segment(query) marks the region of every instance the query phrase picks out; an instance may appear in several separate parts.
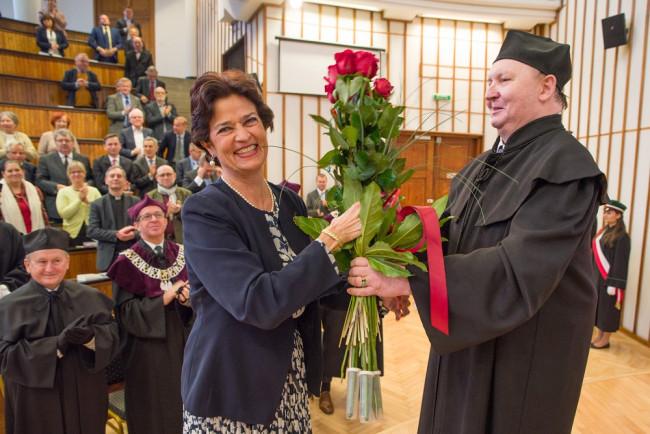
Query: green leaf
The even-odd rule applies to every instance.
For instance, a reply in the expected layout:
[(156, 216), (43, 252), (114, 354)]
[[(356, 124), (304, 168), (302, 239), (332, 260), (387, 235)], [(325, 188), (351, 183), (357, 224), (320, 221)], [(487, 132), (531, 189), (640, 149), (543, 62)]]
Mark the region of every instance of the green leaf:
[(344, 179), (346, 175), (349, 179), (355, 180), (359, 180), (359, 174), (360, 172), (357, 167), (343, 167)]
[(362, 182), (372, 178), (377, 172), (376, 167), (376, 163), (375, 165), (374, 161), (369, 161), (366, 167), (359, 175), (359, 180), (362, 181)]
[(364, 151), (358, 151), (353, 153), (355, 161), (357, 164), (361, 169), (365, 169), (367, 165), (367, 164), (370, 160), (370, 157), (368, 153)]
[(447, 203), (448, 199), (448, 195), (444, 195), (436, 200), (432, 205), (436, 212), (439, 218), (443, 213), (446, 208)]
[(372, 153), (370, 157), (372, 161), (376, 164), (376, 169), (377, 173), (382, 173), (389, 166), (390, 162), (390, 161), (387, 156), (381, 153), (377, 152), (373, 153)]
[(341, 206), (343, 199), (341, 188), (337, 185), (330, 188), (326, 196), (328, 204), (328, 208), (333, 209), (341, 209)]
[(346, 249), (341, 249), (333, 253), (334, 258), (335, 257), (337, 264), (340, 273), (345, 273), (349, 270), (351, 266), (350, 264), (353, 258), (351, 251)]
[(394, 160), (393, 159), (392, 170), (397, 174), (399, 174), (404, 170), (406, 162), (406, 158), (398, 158)]
[(342, 131), (343, 137), (344, 135), (348, 142), (353, 148), (355, 146), (358, 140), (358, 138), (359, 130), (351, 125), (347, 125), (349, 126), (344, 127)]
[(389, 277), (408, 277), (413, 275), (406, 269), (380, 258), (367, 258), (370, 266), (374, 270), (380, 272), (385, 275)]
[(336, 92), (339, 97), (339, 100), (345, 103), (349, 100), (350, 93), (349, 92), (349, 88), (348, 84), (345, 79), (340, 76), (338, 77), (335, 87)]
[(396, 219), (396, 214), (397, 210), (396, 207), (392, 207), (385, 211), (384, 210), (383, 220), (379, 230), (376, 236), (376, 240), (383, 240), (386, 236), (391, 228)]
[(328, 226), (328, 222), (322, 218), (318, 218), (299, 216), (295, 216), (294, 221), (299, 228), (313, 239), (317, 239), (323, 229)]
[(380, 185), (384, 192), (392, 192), (396, 183), (397, 176), (392, 169), (388, 168), (379, 175), (376, 180), (377, 184)]
[(339, 151), (335, 149), (328, 151), (318, 162), (318, 167), (320, 168), (324, 168), (330, 165), (332, 161), (332, 160), (335, 156), (339, 155)]
[[(355, 107), (351, 112), (350, 115), (350, 125), (357, 129), (359, 131), (363, 131), (363, 127), (360, 115), (358, 111), (357, 111)], [(356, 139), (354, 143), (355, 145), (356, 143)]]
[(355, 240), (355, 250), (358, 256), (363, 256), (371, 241), (378, 231), (383, 221), (382, 204), (379, 186), (374, 182), (365, 187), (361, 199), (361, 211), (359, 215), (361, 221), (362, 229), (361, 236)]
[(331, 129), (331, 125), (329, 121), (322, 117), (318, 115), (310, 114), (310, 117), (316, 121), (318, 123), (324, 125), (322, 126), (330, 127)]
[(384, 239), (385, 242), (389, 244), (391, 248), (402, 249), (402, 250), (409, 249), (417, 245), (422, 238), (423, 234), (423, 229), (421, 219), (415, 212), (407, 216), (403, 221), (394, 225), (393, 232)]
[[(358, 94), (362, 87), (364, 87), (366, 83), (364, 77), (360, 76), (357, 76), (351, 80), (349, 87), (349, 95), (353, 96), (357, 94)], [(345, 100), (347, 101), (347, 97)]]
[(360, 201), (363, 193), (363, 188), (360, 182), (356, 180), (351, 179), (347, 174), (344, 174), (344, 185), (342, 201), (343, 206), (344, 210), (348, 209), (355, 203)]
[(345, 150), (349, 149), (350, 145), (345, 136), (338, 131), (334, 129), (331, 129), (328, 134), (330, 135), (332, 143), (335, 148), (340, 148)]
[(370, 104), (360, 107), (359, 112), (362, 121), (364, 125), (371, 126), (375, 125), (378, 120), (378, 114), (375, 107)]
[(395, 186), (399, 188), (399, 187), (409, 179), (411, 178), (411, 176), (416, 172), (412, 169), (409, 169), (409, 170), (400, 175), (395, 182)]

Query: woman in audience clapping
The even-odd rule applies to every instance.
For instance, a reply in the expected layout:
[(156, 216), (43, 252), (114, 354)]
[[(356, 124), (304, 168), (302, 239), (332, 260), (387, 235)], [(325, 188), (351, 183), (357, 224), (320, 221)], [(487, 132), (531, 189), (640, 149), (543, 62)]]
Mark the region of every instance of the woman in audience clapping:
[(43, 196), (40, 190), (29, 182), (24, 180), (24, 172), (19, 162), (14, 160), (9, 160), (4, 163), (3, 178), (0, 182), (2, 188), (0, 191), (0, 220), (4, 221), (13, 225), (23, 235), (50, 225), (43, 203)]
[(16, 130), (19, 122), (17, 115), (10, 111), (4, 111), (0, 113), (0, 160), (6, 157), (6, 144), (14, 142), (18, 142), (23, 144), (27, 159), (32, 160), (37, 158), (37, 153), (29, 137), (23, 133)]
[(61, 30), (56, 30), (54, 27), (54, 21), (51, 15), (47, 14), (42, 16), (40, 19), (41, 26), (37, 27), (36, 32), (36, 43), (40, 48), (40, 53), (47, 54), (59, 57), (64, 57), (64, 51), (68, 46), (68, 42), (64, 32)]
[(90, 186), (85, 182), (86, 178), (86, 170), (83, 164), (77, 161), (72, 161), (67, 168), (67, 175), (72, 185), (65, 187), (58, 191), (56, 199), (56, 204), (57, 210), (63, 221), (63, 229), (70, 234), (70, 246), (81, 246), (86, 241), (91, 241), (86, 233), (90, 212), (90, 203), (102, 196), (97, 188)]
[[(55, 128), (51, 131), (47, 131), (43, 133), (39, 141), (38, 148), (38, 157), (57, 151), (57, 149), (53, 134), (56, 129), (69, 129), (71, 118), (67, 115), (61, 112), (54, 112), (50, 119), (50, 124)], [(78, 144), (77, 139), (73, 136), (73, 152), (77, 153), (81, 153)]]

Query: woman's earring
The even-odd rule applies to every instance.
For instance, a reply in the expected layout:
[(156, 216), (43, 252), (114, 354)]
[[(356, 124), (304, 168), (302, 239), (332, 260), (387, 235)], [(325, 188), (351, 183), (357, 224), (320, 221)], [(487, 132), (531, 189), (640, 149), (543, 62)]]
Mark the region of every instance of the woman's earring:
[(215, 157), (211, 156), (210, 157), (209, 165), (212, 167), (216, 166), (215, 165), (214, 158)]

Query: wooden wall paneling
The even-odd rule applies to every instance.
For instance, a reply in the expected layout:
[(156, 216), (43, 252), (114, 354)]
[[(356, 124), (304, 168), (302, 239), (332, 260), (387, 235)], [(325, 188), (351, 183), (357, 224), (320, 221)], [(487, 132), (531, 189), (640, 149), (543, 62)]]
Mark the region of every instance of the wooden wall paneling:
[(15, 112), (20, 121), (19, 130), (30, 136), (39, 137), (43, 132), (52, 130), (50, 119), (51, 114), (55, 111), (61, 111), (67, 114), (71, 119), (71, 129), (75, 136), (82, 138), (92, 138), (97, 139), (102, 138), (108, 131), (109, 122), (103, 110), (83, 109), (75, 109), (60, 107), (42, 106), (19, 104), (7, 104), (1, 103), (0, 110), (9, 110)]
[[(0, 56), (2, 59), (2, 72), (7, 75), (20, 76), (59, 81), (63, 78), (65, 71), (75, 67), (73, 59), (61, 58), (55, 58), (31, 53), (27, 53), (3, 49), (0, 49)], [(91, 62), (89, 69), (97, 75), (98, 79), (101, 84), (110, 86), (115, 84), (118, 79), (123, 76), (123, 67), (119, 65)]]
[(67, 279), (76, 279), (77, 274), (99, 273), (96, 267), (96, 262), (97, 252), (95, 248), (85, 249), (73, 250), (69, 251), (70, 259), (70, 265), (65, 277)]
[(120, 0), (93, 0), (95, 14), (93, 23), (89, 28), (89, 33), (93, 26), (97, 26), (99, 21), (99, 16), (104, 13), (109, 17), (112, 27), (115, 27), (117, 20), (123, 17), (123, 11), (126, 6), (132, 7), (134, 14), (134, 19), (140, 23), (142, 32), (141, 36), (146, 47), (152, 54), (153, 58), (156, 59), (155, 40), (155, 0), (128, 0), (124, 1)]
[[(5, 29), (15, 30), (23, 32), (31, 33), (35, 35), (35, 30), (38, 24), (28, 22), (5, 18), (0, 18), (0, 28)], [(89, 33), (82, 32), (69, 30), (66, 30), (67, 38), (80, 41), (88, 41)]]
[[(22, 51), (29, 53), (38, 53), (40, 49), (36, 43), (35, 33), (31, 31), (31, 33), (15, 30), (4, 29), (0, 28), (0, 47), (11, 50)], [(91, 47), (87, 45), (86, 40), (83, 41), (68, 39), (69, 47), (65, 49), (65, 58), (74, 58), (78, 53), (85, 52), (91, 59), (95, 51)]]
[[(66, 101), (67, 91), (62, 90), (60, 81), (11, 76), (0, 74), (0, 79), (4, 84), (0, 89), (0, 101), (12, 103), (18, 103), (38, 105), (65, 105)], [(101, 91), (97, 92), (99, 106), (103, 108), (107, 96), (115, 92), (114, 87), (104, 86)]]
[(78, 139), (80, 149), (81, 153), (89, 157), (91, 165), (94, 159), (98, 158), (106, 154), (106, 152), (103, 146), (103, 140), (99, 139)]

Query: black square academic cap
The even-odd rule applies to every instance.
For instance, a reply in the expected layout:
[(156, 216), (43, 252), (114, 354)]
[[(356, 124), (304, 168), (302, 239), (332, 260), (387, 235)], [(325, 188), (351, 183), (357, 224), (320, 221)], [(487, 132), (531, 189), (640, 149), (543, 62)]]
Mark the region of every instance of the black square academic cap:
[(70, 237), (68, 233), (62, 230), (49, 227), (44, 227), (46, 228), (35, 230), (28, 234), (24, 235), (23, 240), (25, 255), (35, 251), (49, 249), (56, 249), (67, 250)]
[(572, 70), (569, 45), (558, 43), (548, 38), (517, 30), (509, 30), (498, 55), (494, 62), (504, 59), (512, 59), (526, 64), (535, 68), (546, 75), (554, 75), (557, 80), (557, 87), (561, 90), (571, 77)]

